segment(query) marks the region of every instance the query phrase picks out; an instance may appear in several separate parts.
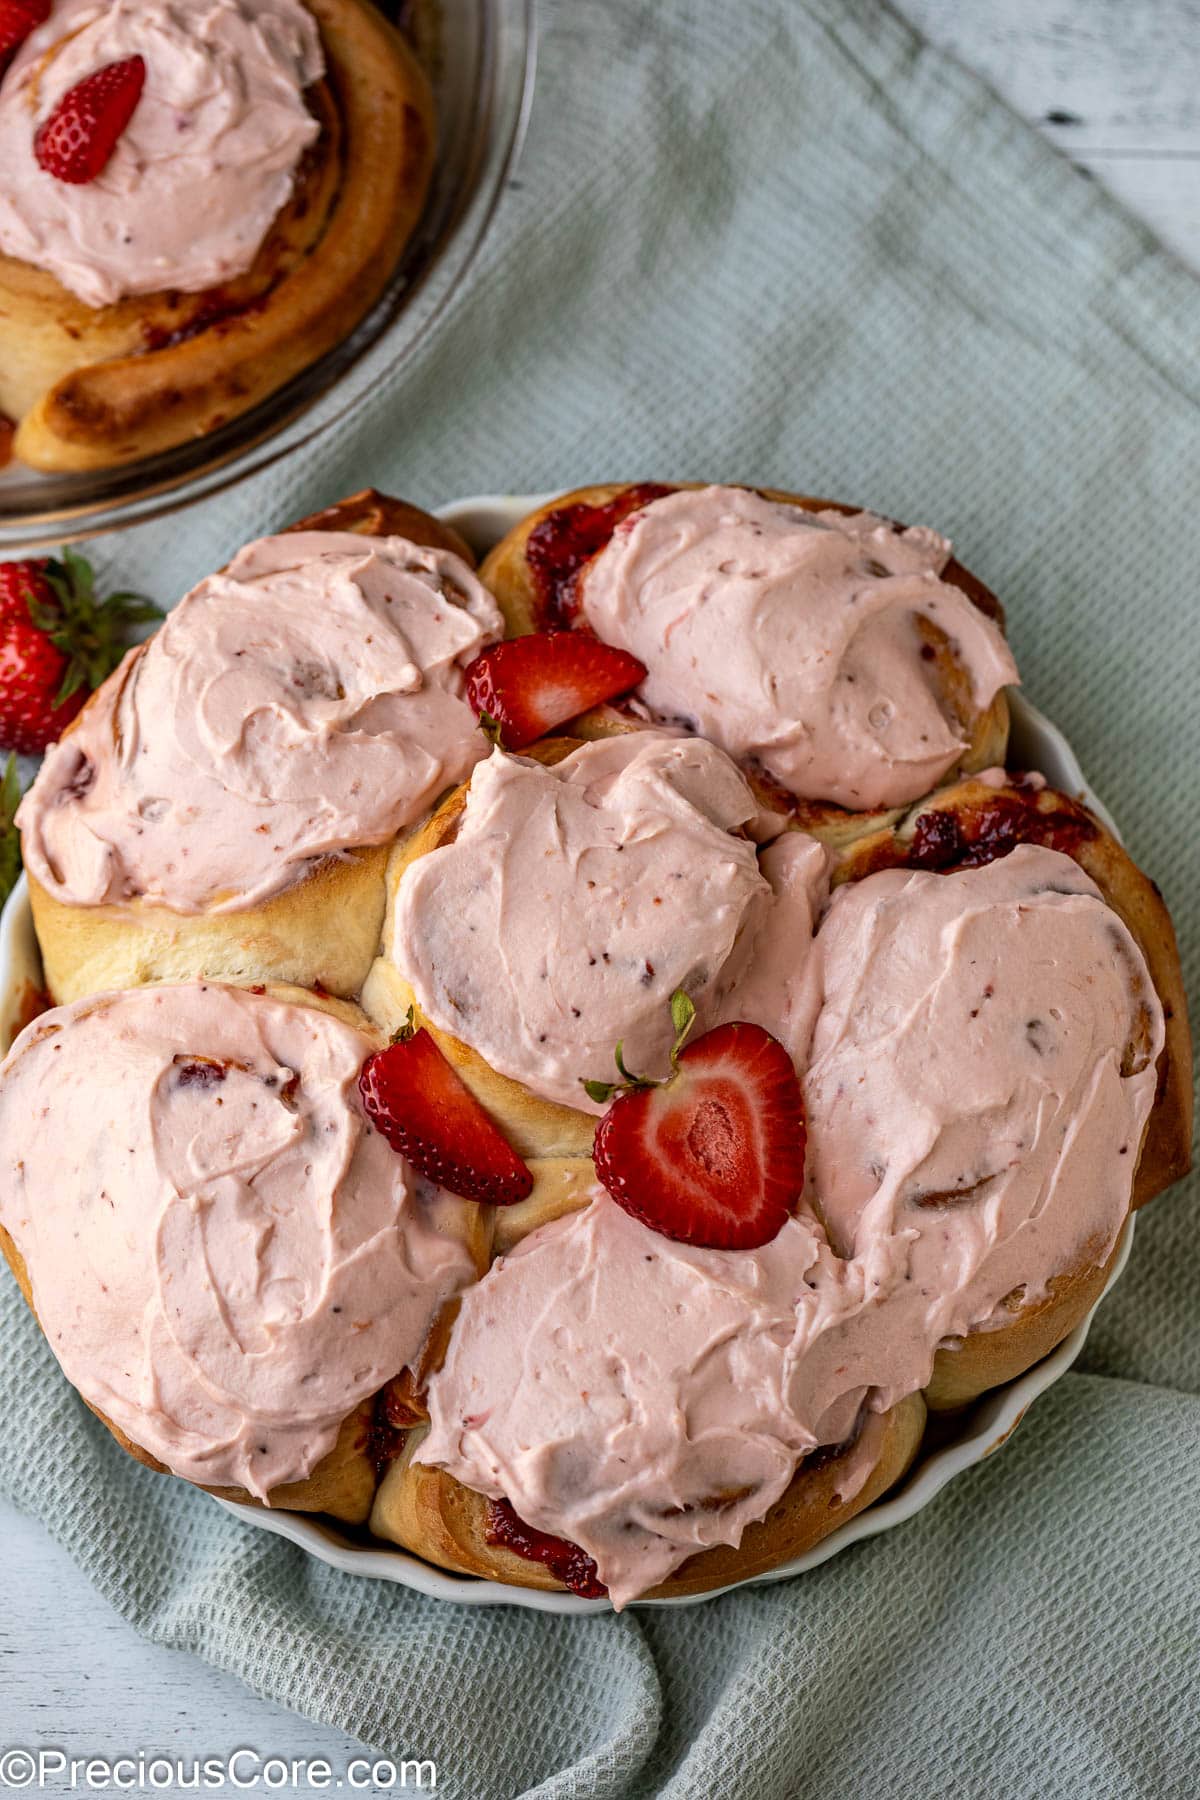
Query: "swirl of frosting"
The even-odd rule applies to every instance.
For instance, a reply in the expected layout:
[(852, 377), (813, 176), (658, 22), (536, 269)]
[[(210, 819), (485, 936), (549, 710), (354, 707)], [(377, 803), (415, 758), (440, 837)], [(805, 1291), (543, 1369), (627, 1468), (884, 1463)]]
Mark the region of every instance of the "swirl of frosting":
[[(171, 289), (195, 293), (249, 268), (272, 221), (289, 198), (298, 161), (320, 129), (305, 103), (305, 89), (321, 77), (325, 63), (315, 19), (299, 0), (56, 0), (50, 19), (26, 39), (0, 84), (0, 251), (47, 270), (89, 306), (99, 307), (129, 296)], [(68, 89), (98, 69), (136, 54), (144, 59), (148, 75), (141, 99), (101, 175), (83, 186), (63, 183), (41, 169), (34, 155), (34, 134)]]
[(418, 1455), (485, 1495), (506, 1498), (528, 1524), (581, 1545), (619, 1606), (655, 1584), (701, 1547), (738, 1542), (747, 1524), (763, 1517), (814, 1445), (844, 1445), (861, 1416), (867, 1424), (847, 1465), (847, 1496), (874, 1466), (877, 1415), (928, 1384), (941, 1343), (1013, 1319), (1000, 1303), (1017, 1290), (1034, 1303), (1058, 1275), (1104, 1263), (1127, 1214), (1141, 1136), (1152, 1105), (1164, 1019), (1139, 949), (1089, 877), (1061, 852), (1025, 845), (995, 864), (950, 875), (880, 872), (836, 891), (808, 957), (823, 996), (805, 1082), (810, 1144), (804, 1206), (768, 1246), (748, 1253), (695, 1250), (652, 1233), (598, 1192), (586, 1210), (536, 1230), (466, 1295), (443, 1368), (430, 1382), (431, 1430)]
[(47, 757), (19, 812), (26, 866), (57, 899), (82, 906), (143, 898), (181, 913), (244, 910), (299, 879), (318, 857), (388, 840), (470, 769), (487, 748), (464, 696), (464, 665), (503, 629), (496, 604), (459, 557), (397, 538), (375, 539), (339, 532), (295, 532), (254, 542), (184, 597), (152, 640), (130, 653)]
[[(636, 1222), (598, 1189), (588, 1208), (533, 1232), (464, 1296), (446, 1360), (429, 1385), (430, 1430), (417, 1459), (444, 1468), (479, 1493), (510, 1500), (525, 1522), (576, 1543), (591, 1557), (618, 1608), (670, 1573), (686, 1557), (713, 1544), (735, 1544), (786, 1489), (801, 1458), (818, 1445), (840, 1444), (853, 1436), (865, 1391), (840, 1371), (834, 1350), (859, 1301), (810, 1223), (792, 1219), (769, 1245), (747, 1253), (700, 1250), (665, 1239)], [(852, 1458), (841, 1497), (849, 1498), (870, 1474), (871, 1460)], [(813, 1355), (823, 1366), (814, 1380)]]
[(804, 1084), (809, 1123), (807, 1192), (841, 1254), (867, 1259), (884, 1289), (906, 1281), (928, 1300), (924, 1316), (914, 1315), (909, 1329), (925, 1341), (957, 1336), (984, 1321), (1018, 1287), (1030, 1303), (1044, 1295), (1054, 1274), (1106, 1258), (1126, 1217), (1142, 1135), (1154, 1098), (1164, 1016), (1139, 947), (1086, 872), (1060, 851), (1026, 844), (987, 866), (942, 874), (884, 871), (837, 890), (814, 943), (823, 997)]
[(0, 1069), (0, 1218), (25, 1260), (42, 1329), (69, 1379), (88, 1401), (175, 1473), (205, 1485), (239, 1485), (257, 1496), (311, 1473), (356, 1405), (417, 1357), (439, 1305), (474, 1274), (466, 1246), (445, 1230), (454, 1201), (422, 1182), (369, 1126), (357, 1103), (356, 1076), (373, 1043), (356, 1029), (313, 1008), (209, 984), (108, 994), (46, 1013), (22, 1032)]
[(960, 589), (939, 579), (952, 547), (925, 527), (901, 531), (870, 514), (810, 513), (735, 487), (673, 492), (629, 516), (582, 575), (581, 614), (600, 638), (641, 658), (649, 672), (637, 695), (656, 719), (685, 726), (762, 769), (790, 793), (859, 811), (900, 805), (929, 792), (967, 749), (967, 736), (938, 693), (935, 644), (919, 626), (948, 640), (967, 680), (972, 705), (981, 712), (1018, 673), (1001, 631)]
[(759, 869), (754, 846), (736, 830), (756, 813), (755, 801), (742, 775), (723, 753), (705, 741), (645, 730), (585, 744), (551, 767), (497, 751), (474, 770), (456, 838), (410, 864), (400, 881), (395, 904), (392, 957), (426, 1017), (544, 1098), (590, 1111), (604, 1110), (584, 1094), (583, 1079), (614, 1079), (613, 1048), (621, 1040), (627, 1067), (654, 1076), (666, 1075), (671, 1042), (670, 997), (680, 987), (689, 994), (704, 1026), (727, 1016), (742, 982), (753, 984), (739, 1017), (753, 1017), (799, 1052), (806, 1040), (808, 1013), (802, 988), (805, 955), (828, 866), (822, 846), (798, 833), (774, 870), (776, 890)]

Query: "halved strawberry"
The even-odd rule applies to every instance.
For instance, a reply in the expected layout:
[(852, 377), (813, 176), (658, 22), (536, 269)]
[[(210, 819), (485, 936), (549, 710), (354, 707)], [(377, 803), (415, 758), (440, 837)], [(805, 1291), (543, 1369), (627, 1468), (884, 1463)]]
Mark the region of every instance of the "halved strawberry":
[(51, 10), (51, 0), (0, 0), (0, 57), (4, 56), (22, 42), (34, 29), (48, 18)]
[(86, 184), (97, 178), (106, 166), (141, 97), (146, 75), (144, 58), (137, 54), (104, 66), (82, 79), (66, 92), (34, 135), (34, 155), (40, 167), (55, 179), (73, 185)]
[(617, 1091), (595, 1134), (593, 1154), (598, 1179), (622, 1208), (652, 1229), (677, 1241), (710, 1248), (751, 1249), (773, 1240), (792, 1212), (803, 1187), (806, 1135), (802, 1095), (791, 1059), (783, 1045), (760, 1026), (739, 1022), (718, 1026), (681, 1051), (695, 1015), (687, 996), (677, 992), (671, 1004), (678, 1037), (672, 1054), (673, 1074), (662, 1084), (627, 1076), (618, 1048), (617, 1061), (624, 1080), (613, 1087), (587, 1082), (590, 1097), (600, 1100)]
[(527, 1197), (533, 1186), (533, 1176), (439, 1049), (432, 1035), (425, 1029), (412, 1030), (411, 1022), (388, 1047), (368, 1057), (359, 1075), (359, 1090), (365, 1113), (391, 1146), (430, 1180), (463, 1197), (496, 1205), (512, 1204)]
[(580, 631), (538, 632), (503, 642), (477, 656), (465, 670), (468, 704), (498, 725), (505, 747), (516, 752), (585, 711), (630, 690), (646, 677), (646, 668), (637, 658)]

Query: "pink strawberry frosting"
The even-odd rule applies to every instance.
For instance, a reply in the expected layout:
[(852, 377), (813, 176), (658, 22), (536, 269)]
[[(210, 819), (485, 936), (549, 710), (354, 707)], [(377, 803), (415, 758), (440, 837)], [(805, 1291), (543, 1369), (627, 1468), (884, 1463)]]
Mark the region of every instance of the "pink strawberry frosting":
[(361, 1032), (312, 1007), (209, 984), (103, 995), (43, 1014), (20, 1035), (0, 1070), (0, 1220), (25, 1260), (41, 1325), (68, 1378), (90, 1403), (175, 1473), (207, 1485), (238, 1485), (263, 1499), (279, 1484), (305, 1478), (329, 1450), (352, 1409), (417, 1357), (442, 1302), (473, 1275), (473, 1262), (455, 1226), (463, 1204), (429, 1186), (366, 1124), (355, 1087), (361, 1062), (375, 1046)]
[(791, 1220), (768, 1246), (750, 1253), (700, 1250), (665, 1239), (635, 1221), (598, 1189), (587, 1208), (535, 1231), (465, 1296), (444, 1366), (430, 1383), (431, 1428), (417, 1455), (493, 1498), (507, 1497), (526, 1523), (576, 1542), (591, 1556), (618, 1607), (656, 1583), (699, 1547), (736, 1542), (786, 1488), (802, 1455), (821, 1444), (839, 1443), (853, 1436), (866, 1383), (813, 1382), (811, 1360), (828, 1363), (855, 1305), (849, 1282), (810, 1221)]
[(1034, 1301), (1056, 1271), (1104, 1261), (1126, 1216), (1142, 1132), (1153, 1102), (1164, 1018), (1140, 949), (1088, 875), (1062, 852), (1027, 844), (985, 867), (940, 874), (887, 871), (837, 890), (818, 937), (823, 997), (804, 1086), (810, 1125), (807, 1189), (841, 1255), (864, 1258), (885, 1290), (907, 1278), (936, 1305), (937, 1337), (960, 1336), (1018, 1286)]
[(497, 605), (459, 557), (402, 540), (332, 532), (297, 532), (257, 541), (187, 595), (149, 642), (130, 653), (49, 755), (19, 811), (26, 866), (56, 898), (80, 906), (140, 899), (180, 912), (235, 911), (259, 903), (303, 876), (321, 856), (388, 840), (470, 769), (487, 748), (465, 698), (464, 665), (503, 630)]
[(828, 872), (828, 854), (813, 839), (792, 832), (761, 871), (753, 844), (737, 829), (755, 815), (755, 801), (742, 775), (721, 751), (703, 740), (646, 730), (585, 744), (552, 767), (497, 751), (474, 770), (456, 839), (409, 864), (399, 884), (390, 934), (390, 954), (427, 1018), (546, 1099), (598, 1113), (581, 1082), (615, 1080), (614, 1049), (620, 1040), (627, 1068), (656, 1076), (666, 1074), (672, 1037), (670, 997), (686, 989), (704, 1026), (724, 1017), (754, 1017), (802, 1056), (811, 1022), (805, 952)]
[[(200, 291), (249, 268), (272, 221), (289, 198), (299, 158), (320, 130), (305, 101), (305, 90), (323, 74), (324, 60), (316, 21), (300, 0), (56, 0), (50, 18), (24, 42), (0, 84), (0, 251), (48, 271), (88, 305), (96, 308), (129, 296), (165, 290)], [(83, 185), (66, 184), (40, 168), (34, 154), (34, 133), (69, 89), (98, 69), (137, 54), (146, 61), (146, 87), (101, 176)]]
[[(888, 870), (836, 891), (811, 950), (821, 1004), (804, 1085), (810, 1130), (804, 1212), (759, 1251), (697, 1251), (650, 1232), (598, 1191), (585, 1210), (537, 1229), (465, 1296), (444, 1367), (430, 1381), (431, 1429), (419, 1455), (485, 1495), (504, 1496), (531, 1526), (575, 1541), (592, 1557), (617, 1606), (644, 1592), (704, 1546), (739, 1542), (747, 1523), (763, 1516), (812, 1447), (843, 1445), (866, 1420), (927, 1385), (938, 1346), (1010, 1320), (1000, 1303), (1019, 1287), (1028, 1303), (1044, 1296), (1055, 1275), (1105, 1260), (1125, 1219), (1163, 1038), (1162, 1012), (1137, 945), (1087, 875), (1060, 852), (1027, 846), (984, 868), (941, 875)], [(863, 1436), (848, 1466), (844, 1499), (867, 1477), (878, 1438)]]
[(902, 805), (928, 792), (961, 757), (968, 740), (936, 692), (934, 666), (916, 622), (922, 618), (950, 639), (976, 709), (982, 711), (1018, 673), (1001, 631), (959, 589), (940, 579), (951, 552), (950, 543), (927, 528), (901, 530), (869, 514), (812, 513), (733, 487), (672, 492), (630, 516), (585, 572), (581, 584), (582, 617), (603, 640), (639, 656), (650, 672), (636, 693), (653, 717), (698, 733), (763, 771), (794, 795), (859, 810)]

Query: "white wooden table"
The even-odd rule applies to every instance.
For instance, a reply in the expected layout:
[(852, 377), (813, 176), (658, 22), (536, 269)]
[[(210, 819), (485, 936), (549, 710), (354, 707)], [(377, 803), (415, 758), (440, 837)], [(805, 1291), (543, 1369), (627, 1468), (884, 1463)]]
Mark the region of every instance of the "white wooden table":
[[(900, 0), (901, 9), (930, 36), (977, 70), (1058, 146), (1103, 182), (1200, 270), (1200, 0)], [(39, 1526), (0, 1503), (0, 1528), (5, 1540), (5, 1603), (0, 1615), (0, 1747), (53, 1745), (75, 1755), (117, 1756), (143, 1747), (177, 1755), (223, 1754), (245, 1744), (265, 1755), (325, 1757), (338, 1774), (362, 1747), (255, 1698), (235, 1680), (184, 1654), (147, 1645), (111, 1612)]]

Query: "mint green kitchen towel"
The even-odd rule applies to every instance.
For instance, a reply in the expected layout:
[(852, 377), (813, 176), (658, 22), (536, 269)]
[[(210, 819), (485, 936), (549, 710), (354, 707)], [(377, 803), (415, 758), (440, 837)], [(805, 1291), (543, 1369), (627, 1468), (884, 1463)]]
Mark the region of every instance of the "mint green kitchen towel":
[[(872, 0), (545, 0), (538, 88), (526, 147), (479, 266), (437, 332), (338, 434), (206, 507), (104, 544), (101, 561), (125, 583), (172, 599), (243, 541), (369, 482), (421, 501), (636, 477), (738, 480), (836, 495), (951, 532), (962, 556), (1003, 598), (1028, 693), (1058, 720), (1173, 909), (1193, 982), (1200, 936), (1200, 287), (1148, 234), (968, 75)], [(1195, 1794), (1200, 1776), (1200, 1256), (1195, 1184), (1181, 1186), (1143, 1217), (1129, 1272), (1101, 1313), (1080, 1368), (1040, 1401), (1003, 1453), (957, 1481), (917, 1519), (798, 1580), (683, 1610), (561, 1620), (507, 1608), (469, 1611), (336, 1573), (126, 1459), (70, 1391), (7, 1278), (0, 1285), (6, 1392), (0, 1428), (0, 1488), (40, 1517), (138, 1631), (199, 1653), (270, 1697), (393, 1755), (435, 1758), (441, 1791), (456, 1796), (1099, 1796)]]

